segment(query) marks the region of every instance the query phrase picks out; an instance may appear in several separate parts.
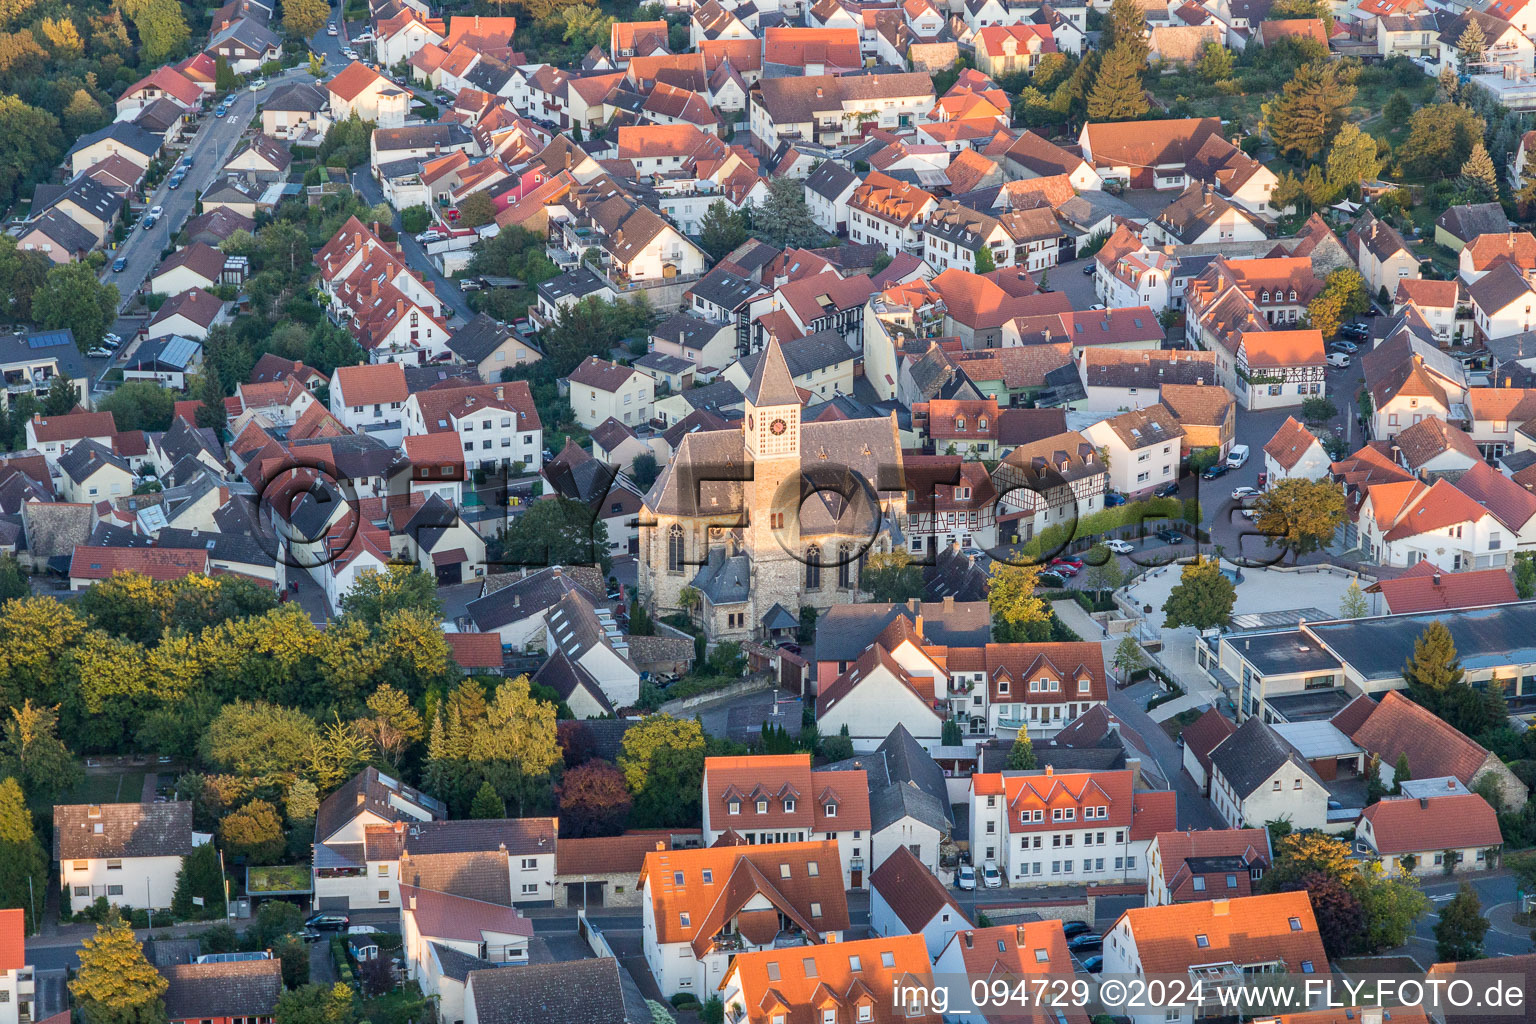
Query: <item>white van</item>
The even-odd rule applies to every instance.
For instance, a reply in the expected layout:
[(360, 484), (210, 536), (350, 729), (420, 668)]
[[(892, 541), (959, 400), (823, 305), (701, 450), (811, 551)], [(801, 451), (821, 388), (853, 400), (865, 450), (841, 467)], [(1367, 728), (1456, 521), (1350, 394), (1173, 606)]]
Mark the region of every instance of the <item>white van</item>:
[(1326, 354), (1329, 366), (1336, 368), (1347, 368), (1351, 362), (1351, 358), (1349, 354), (1345, 352), (1333, 351)]
[(1231, 469), (1236, 469), (1242, 467), (1248, 459), (1250, 454), (1250, 449), (1247, 445), (1237, 444), (1230, 451), (1226, 461), (1227, 466)]

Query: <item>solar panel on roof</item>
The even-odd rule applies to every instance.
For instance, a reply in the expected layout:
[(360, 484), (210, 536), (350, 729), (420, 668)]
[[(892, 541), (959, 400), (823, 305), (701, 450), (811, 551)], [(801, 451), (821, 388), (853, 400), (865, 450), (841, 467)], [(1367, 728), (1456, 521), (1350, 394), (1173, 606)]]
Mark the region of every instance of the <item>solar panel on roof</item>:
[(48, 331), (30, 335), (26, 339), (29, 347), (35, 349), (74, 344), (70, 331)]

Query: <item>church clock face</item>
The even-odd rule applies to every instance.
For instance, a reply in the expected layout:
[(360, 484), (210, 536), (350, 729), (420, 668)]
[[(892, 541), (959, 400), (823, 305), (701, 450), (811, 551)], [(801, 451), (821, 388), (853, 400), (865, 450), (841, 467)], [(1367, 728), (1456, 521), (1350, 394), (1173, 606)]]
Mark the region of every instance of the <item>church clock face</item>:
[(787, 431), (787, 424), (783, 418), (775, 418), (770, 425), (770, 430), (773, 435), (777, 436), (781, 436)]

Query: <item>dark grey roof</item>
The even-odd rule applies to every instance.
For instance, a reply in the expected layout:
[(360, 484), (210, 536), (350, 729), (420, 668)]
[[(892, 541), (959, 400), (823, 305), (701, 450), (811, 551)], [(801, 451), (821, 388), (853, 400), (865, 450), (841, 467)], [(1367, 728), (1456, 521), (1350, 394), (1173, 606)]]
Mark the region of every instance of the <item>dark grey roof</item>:
[(635, 359), (631, 365), (641, 370), (654, 370), (659, 373), (666, 374), (680, 374), (693, 368), (694, 364), (686, 360), (660, 352), (651, 352), (639, 358)]
[[(34, 193), (33, 214), (38, 213), (45, 209), (50, 209), (67, 200), (102, 220), (110, 221), (121, 208), (124, 202), (121, 196), (93, 178), (83, 173), (64, 185), (51, 187), (39, 185)], [(46, 188), (47, 201), (40, 204), (39, 200), (45, 193)]]
[(59, 805), (54, 808), (54, 856), (56, 860), (172, 856), (185, 856), (192, 852), (192, 805), (189, 800), (161, 803), (132, 803)]
[(113, 123), (79, 138), (69, 151), (68, 156), (106, 139), (110, 139), (147, 156), (152, 156), (161, 149), (162, 140), (138, 125), (125, 121), (114, 121)]
[(310, 82), (295, 82), (281, 86), (273, 92), (263, 105), (264, 111), (290, 111), (316, 113), (326, 108), (328, 100), (324, 91)]
[(316, 840), (322, 842), (339, 830), (365, 809), (389, 821), (416, 820), (395, 807), (393, 798), (400, 797), (423, 808), (437, 817), (446, 817), (447, 809), (440, 801), (409, 787), (369, 766), (345, 783), (321, 802), (316, 818)]
[(493, 56), (482, 54), (480, 60), (463, 75), (476, 88), (495, 96), (500, 95), (502, 90), (514, 73), (511, 66)]
[(680, 392), (684, 400), (693, 410), (717, 410), (741, 404), (743, 400), (743, 393), (733, 384), (724, 380), (719, 380), (709, 384)]
[(159, 531), (155, 541), (156, 547), (206, 550), (210, 559), (262, 566), (275, 566), (275, 559), (253, 535), (235, 533), (217, 533), (168, 527)]
[(251, 17), (242, 17), (211, 38), (209, 46), (205, 52), (211, 51), (231, 41), (239, 43), (263, 53), (280, 46), (279, 38), (263, 24)]
[[(555, 566), (539, 570), (470, 602), (466, 608), (478, 631), (493, 631), (509, 623), (520, 620), (554, 606), (568, 593), (575, 589), (580, 589), (580, 584), (561, 567)], [(589, 599), (598, 600), (597, 596), (587, 593)]]
[(1440, 621), (1449, 629), (1461, 664), (1469, 670), (1536, 663), (1536, 602), (1525, 601), (1475, 609), (1460, 609), (1449, 615), (1440, 612), (1394, 615), (1307, 625), (1309, 630), (1367, 680), (1399, 677), (1416, 641), (1432, 621)]
[(446, 124), (433, 124), (404, 125), (397, 128), (375, 129), (371, 141), (375, 151), (381, 153), (395, 150), (434, 147), (447, 148), (472, 145), (474, 140), (468, 128), (456, 123)]
[(276, 958), (227, 962), (178, 964), (160, 969), (169, 983), (164, 994), (165, 1016), (172, 1021), (235, 1017), (268, 1017), (272, 1015), (278, 999), (284, 990), (281, 961)]
[(554, 689), (564, 701), (568, 702), (578, 688), (585, 690), (602, 708), (607, 715), (615, 713), (600, 684), (586, 669), (566, 656), (563, 651), (557, 650), (532, 677), (532, 682)]
[(432, 942), (431, 945), (441, 967), (443, 975), (461, 983), (465, 982), (470, 971), (498, 969), (498, 964), (464, 953), (453, 947), (442, 943)]
[(584, 265), (537, 285), (540, 295), (554, 302), (559, 299), (572, 297), (581, 298), (608, 287), (608, 283)]
[[(791, 377), (800, 377), (819, 369), (824, 369), (854, 359), (854, 353), (838, 330), (825, 330), (797, 339), (781, 343), (783, 358)], [(767, 348), (740, 358), (741, 367), (754, 379)], [(784, 402), (757, 400), (759, 405), (785, 404), (798, 403), (798, 391), (791, 400), (786, 393)], [(753, 394), (749, 384), (747, 395)]]
[(1271, 727), (1257, 717), (1250, 717), (1211, 752), (1212, 765), (1220, 771), (1239, 798), (1247, 798), (1287, 763), (1293, 764), (1322, 786), (1322, 781), (1304, 758)]
[(1437, 227), (1442, 227), (1454, 237), (1466, 243), (1480, 235), (1509, 232), (1511, 225), (1501, 204), (1493, 202), (1487, 203), (1455, 205), (1447, 209), (1435, 222)]
[(952, 545), (938, 552), (932, 565), (923, 566), (924, 600), (936, 602), (948, 598), (965, 602), (985, 601), (990, 584), (989, 566), (991, 559), (985, 555), (973, 556)]
[(1354, 699), (1342, 686), (1334, 688), (1305, 690), (1287, 694), (1265, 695), (1265, 703), (1268, 708), (1287, 722), (1293, 723), (1305, 721), (1328, 721)]
[(144, 944), (145, 957), (155, 968), (165, 968), (180, 964), (191, 964), (201, 952), (200, 941), (195, 938), (175, 939), (171, 938), (149, 939)]
[(872, 832), (879, 832), (905, 817), (911, 817), (945, 834), (952, 828), (951, 810), (946, 800), (941, 801), (910, 782), (903, 782), (872, 789), (869, 797)]
[(71, 253), (88, 252), (97, 244), (97, 237), (61, 210), (49, 209), (23, 226), (23, 234), (39, 230), (64, 250)]
[(195, 457), (202, 452), (206, 452), (222, 462), (224, 454), (216, 432), (208, 428), (197, 428), (178, 416), (168, 429), (156, 439), (157, 445), (173, 464), (187, 457)]
[[(819, 661), (854, 661), (897, 616), (904, 615), (911, 619), (916, 614), (903, 604), (865, 603), (834, 606), (821, 616), (817, 624), (816, 655)], [(984, 602), (957, 602), (947, 607), (941, 603), (924, 602), (919, 604), (925, 638), (938, 646), (982, 647), (990, 641), (991, 619), (989, 606)]]
[(546, 1024), (557, 1021), (563, 1024), (626, 1024), (625, 1004), (618, 962), (611, 958), (513, 966), (487, 971), (475, 971), (468, 975), (480, 1024)]
[[(1060, 772), (1103, 771), (1118, 770), (1125, 767), (1126, 757), (1123, 746), (1077, 748), (1059, 747), (1042, 743), (1035, 746), (1038, 763), (1043, 767), (1047, 765)], [(1007, 762), (1012, 742), (987, 743), (979, 747), (981, 762), (978, 770), (984, 772), (1001, 772), (1007, 770)]]
[(451, 380), (461, 380), (467, 383), (478, 385), (481, 381), (474, 367), (466, 366), (438, 365), (440, 366), (403, 366), (406, 381), (407, 393), (411, 394), (437, 386)]
[(1341, 667), (1339, 660), (1305, 633), (1298, 629), (1280, 632), (1229, 636), (1228, 640), (1232, 647), (1264, 675), (1310, 671), (1321, 672), (1338, 671)]
[(105, 466), (114, 466), (131, 474), (131, 469), (125, 460), (113, 454), (109, 448), (91, 439), (85, 439), (75, 444), (57, 460), (58, 466), (76, 483), (81, 483)]
[(729, 325), (708, 320), (683, 311), (673, 315), (651, 329), (652, 337), (672, 342), (685, 348), (699, 350)]
[(449, 349), (467, 362), (478, 363), (487, 358), (513, 334), (511, 327), (494, 319), (485, 313), (480, 313), (453, 334), (448, 343)]
[(455, 854), (494, 852), (503, 849), (510, 856), (533, 855), (555, 851), (555, 819), (544, 817), (433, 821), (423, 822), (410, 821), (390, 832), (375, 831), (367, 835), (366, 842), (368, 860), (392, 860), (406, 854), (416, 857)]
[(724, 269), (718, 268), (709, 273), (689, 290), (689, 294), (726, 309), (735, 310), (757, 295), (765, 291), (762, 286)]
[(833, 202), (859, 185), (859, 178), (849, 169), (836, 161), (829, 159), (824, 161), (805, 179), (805, 189)]
[(751, 585), (751, 561), (745, 554), (739, 554), (727, 557), (723, 548), (712, 548), (707, 563), (702, 567), (692, 582), (693, 586), (714, 605), (738, 604), (749, 600)]
[(924, 748), (903, 725), (898, 724), (877, 749), (884, 755), (887, 777), (892, 784), (913, 784), (943, 806), (945, 819), (952, 819), (947, 787), (942, 770)]
[(1527, 297), (1535, 290), (1527, 279), (1514, 264), (1506, 262), (1500, 264), (1468, 287), (1468, 293), (1474, 304), (1487, 314), (1495, 314), (1522, 297)]

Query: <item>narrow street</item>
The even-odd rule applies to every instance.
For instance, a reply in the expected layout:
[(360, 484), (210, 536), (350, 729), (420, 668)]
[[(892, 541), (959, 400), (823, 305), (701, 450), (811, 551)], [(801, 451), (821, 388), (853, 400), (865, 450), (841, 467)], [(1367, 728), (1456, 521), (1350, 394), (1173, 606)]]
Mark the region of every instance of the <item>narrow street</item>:
[[(410, 267), (431, 282), (435, 293), (454, 314), (450, 319), (450, 326), (460, 326), (475, 316), (458, 285), (440, 272), (428, 257), (421, 245), (411, 236), (400, 230), (400, 216), (396, 213), (391, 224), (399, 233), (400, 245)], [(381, 187), (364, 166), (352, 171), (352, 181), (355, 189), (369, 204), (376, 205), (385, 202)]]

